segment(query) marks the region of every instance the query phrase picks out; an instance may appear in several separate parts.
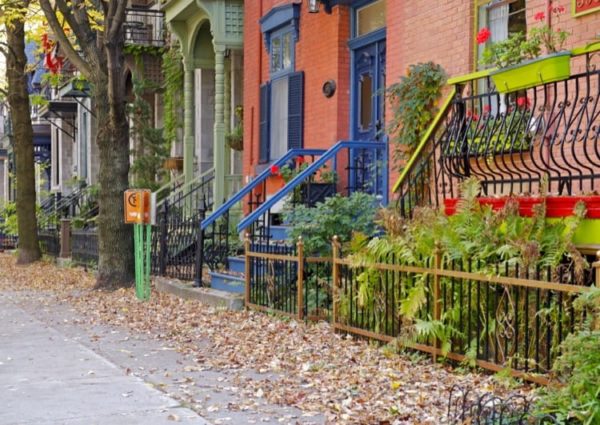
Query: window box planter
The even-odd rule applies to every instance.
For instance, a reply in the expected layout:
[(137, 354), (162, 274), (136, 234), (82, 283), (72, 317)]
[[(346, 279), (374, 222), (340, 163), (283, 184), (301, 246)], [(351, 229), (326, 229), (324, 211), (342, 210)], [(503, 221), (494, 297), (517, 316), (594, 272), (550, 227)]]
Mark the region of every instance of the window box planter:
[[(581, 223), (574, 237), (575, 244), (600, 244), (600, 196), (550, 196), (546, 198), (546, 216), (548, 220), (558, 219), (572, 215), (577, 202), (582, 201), (586, 204), (587, 213), (586, 217)], [(533, 207), (543, 201), (538, 197), (515, 197), (519, 204), (519, 215), (530, 218), (533, 214)], [(503, 208), (508, 198), (487, 198), (483, 197), (478, 199), (481, 205), (490, 205), (495, 212)], [(444, 199), (445, 214), (452, 215), (456, 213), (458, 199)]]
[(181, 157), (170, 157), (165, 160), (163, 164), (163, 168), (169, 170), (176, 170), (180, 171), (183, 170), (183, 158)]
[(497, 90), (501, 93), (507, 93), (532, 87), (552, 82), (560, 81), (569, 78), (570, 74), (570, 64), (571, 52), (559, 52), (541, 57), (512, 66), (494, 71), (490, 75), (495, 84)]

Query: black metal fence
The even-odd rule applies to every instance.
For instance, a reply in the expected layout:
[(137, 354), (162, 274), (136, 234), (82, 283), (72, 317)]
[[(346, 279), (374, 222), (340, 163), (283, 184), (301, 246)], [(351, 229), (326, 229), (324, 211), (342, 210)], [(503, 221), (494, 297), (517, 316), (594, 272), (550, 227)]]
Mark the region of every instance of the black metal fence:
[(58, 257), (60, 253), (60, 235), (58, 227), (50, 227), (45, 229), (40, 229), (38, 232), (38, 236), (42, 253), (49, 256)]
[(524, 269), (517, 264), (488, 265), (466, 261), (443, 261), (440, 252), (435, 258), (409, 264), (394, 257), (382, 258), (380, 262), (364, 267), (353, 264), (351, 260), (340, 258), (336, 247), (334, 258), (305, 258), (300, 245), (293, 247), (282, 245), (253, 243), (249, 239), (246, 243), (246, 305), (261, 310), (275, 311), (303, 319), (331, 320), (335, 329), (386, 342), (396, 340), (412, 348), (455, 361), (466, 362), (494, 371), (510, 369), (513, 374), (541, 384), (547, 382), (547, 375), (560, 353), (560, 344), (585, 321), (585, 313), (576, 311), (574, 300), (598, 279), (598, 262), (583, 274), (583, 281), (578, 281), (572, 268), (565, 264), (555, 268)]
[[(346, 259), (335, 259), (337, 301), (335, 309), (334, 326), (338, 329), (385, 341), (396, 339), (416, 349), (430, 353), (435, 357), (442, 354), (453, 360), (470, 362), (494, 371), (510, 368), (515, 373), (533, 381), (544, 382), (542, 375), (549, 371), (560, 352), (560, 345), (585, 319), (584, 313), (575, 311), (573, 302), (578, 295), (587, 290), (589, 286), (566, 283), (577, 281), (569, 268), (523, 270), (517, 265), (486, 265), (468, 261), (443, 262), (441, 254), (434, 260), (408, 264), (396, 258), (382, 258), (381, 262), (367, 267), (357, 267)], [(595, 278), (594, 271), (589, 271), (585, 285), (591, 285)]]
[(544, 425), (557, 424), (561, 423), (552, 416), (534, 413), (534, 402), (529, 398), (520, 394), (514, 394), (505, 398), (501, 398), (491, 393), (480, 394), (471, 389), (465, 389), (455, 384), (450, 391), (448, 406), (447, 423), (451, 425), (463, 425), (467, 424), (474, 425)]
[(93, 229), (83, 229), (75, 230), (75, 229), (71, 231), (71, 256), (72, 260), (75, 264), (87, 266), (97, 266), (99, 261), (98, 240), (97, 230)]
[(573, 67), (578, 66), (584, 70), (563, 81), (550, 83), (507, 94), (498, 93), (489, 76), (455, 84), (456, 94), (427, 144), (412, 158), (398, 187), (398, 206), (403, 216), (411, 216), (414, 207), (425, 205), (442, 206), (444, 200), (458, 198), (459, 183), (467, 177), (476, 177), (481, 183), (483, 194), (487, 196), (518, 194), (539, 194), (547, 179), (549, 193), (564, 195), (586, 194), (598, 189), (600, 181), (600, 152), (597, 148), (598, 134), (598, 98), (600, 94), (600, 67), (592, 63), (592, 54), (573, 59)]
[(331, 319), (332, 294), (331, 289), (331, 258), (305, 257), (302, 243), (295, 246), (279, 245), (252, 244), (248, 240), (246, 250), (247, 273), (246, 278), (246, 302), (247, 306), (261, 310), (274, 311), (297, 317), (301, 319), (306, 318), (310, 320), (327, 320)]
[(15, 235), (9, 235), (4, 233), (0, 231), (0, 251), (9, 250), (17, 248), (18, 244), (18, 237)]
[(185, 280), (193, 280), (196, 276), (196, 264), (198, 240), (201, 217), (206, 211), (212, 207), (212, 187), (214, 179), (214, 173), (209, 173), (181, 190), (167, 197), (157, 211), (157, 226), (153, 227), (151, 257), (152, 272), (154, 275), (165, 276)]

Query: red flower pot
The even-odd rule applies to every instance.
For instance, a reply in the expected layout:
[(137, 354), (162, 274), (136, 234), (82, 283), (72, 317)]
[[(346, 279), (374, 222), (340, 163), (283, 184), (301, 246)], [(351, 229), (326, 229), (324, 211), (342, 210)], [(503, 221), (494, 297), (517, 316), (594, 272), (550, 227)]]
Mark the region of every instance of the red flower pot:
[[(553, 218), (566, 217), (572, 215), (576, 204), (581, 200), (586, 204), (587, 212), (586, 218), (591, 218), (600, 219), (600, 196), (550, 196), (546, 198), (546, 216)], [(533, 207), (544, 200), (538, 197), (515, 197), (519, 205), (519, 215), (529, 217), (533, 216)], [(503, 208), (508, 198), (488, 198), (482, 197), (477, 200), (483, 205), (491, 205), (493, 210), (496, 211)], [(445, 215), (452, 215), (456, 213), (456, 209), (459, 199), (444, 199)]]

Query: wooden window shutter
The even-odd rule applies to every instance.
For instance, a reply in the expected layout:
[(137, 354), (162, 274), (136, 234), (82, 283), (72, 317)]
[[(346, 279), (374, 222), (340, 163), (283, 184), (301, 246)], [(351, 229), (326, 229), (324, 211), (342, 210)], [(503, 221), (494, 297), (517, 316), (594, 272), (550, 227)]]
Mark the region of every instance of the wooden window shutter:
[(267, 163), (269, 160), (269, 150), (270, 142), (269, 144), (270, 137), (269, 133), (270, 121), (270, 83), (266, 83), (260, 86), (260, 102), (259, 125), (259, 163)]
[(289, 74), (288, 93), (288, 149), (299, 149), (303, 148), (303, 120), (304, 98), (304, 73), (302, 71)]

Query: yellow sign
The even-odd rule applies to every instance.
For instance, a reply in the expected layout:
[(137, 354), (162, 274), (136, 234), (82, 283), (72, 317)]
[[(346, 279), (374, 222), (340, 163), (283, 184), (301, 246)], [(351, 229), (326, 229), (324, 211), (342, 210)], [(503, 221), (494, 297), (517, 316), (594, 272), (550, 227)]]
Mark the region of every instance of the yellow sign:
[(130, 223), (139, 224), (150, 223), (150, 191), (146, 189), (130, 189), (124, 192), (125, 218), (125, 223)]

